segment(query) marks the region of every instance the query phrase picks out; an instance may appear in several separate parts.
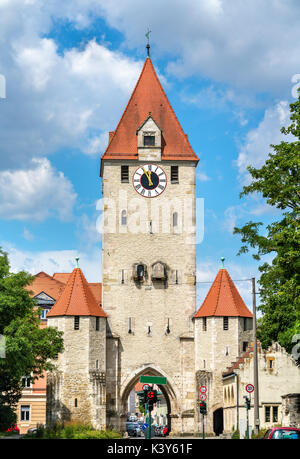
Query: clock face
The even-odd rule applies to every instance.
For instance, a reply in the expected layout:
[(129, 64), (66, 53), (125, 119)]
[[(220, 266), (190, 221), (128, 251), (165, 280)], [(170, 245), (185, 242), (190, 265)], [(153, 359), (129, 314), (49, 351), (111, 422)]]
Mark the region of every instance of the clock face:
[(166, 187), (167, 181), (166, 175), (162, 168), (156, 165), (151, 164), (147, 164), (138, 168), (135, 172), (133, 176), (133, 185), (136, 191), (141, 195), (145, 197), (152, 198), (160, 195), (164, 191)]

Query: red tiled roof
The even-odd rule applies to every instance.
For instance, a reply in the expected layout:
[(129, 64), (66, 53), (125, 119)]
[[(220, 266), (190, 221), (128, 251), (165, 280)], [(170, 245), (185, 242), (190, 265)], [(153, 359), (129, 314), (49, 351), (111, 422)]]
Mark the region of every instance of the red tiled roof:
[(125, 110), (115, 131), (110, 133), (108, 146), (101, 159), (138, 159), (136, 131), (148, 117), (150, 112), (162, 131), (162, 160), (190, 160), (199, 161), (198, 157), (194, 152), (173, 110), (157, 76), (151, 60), (148, 56), (145, 62), (140, 76)]
[(107, 317), (101, 306), (97, 303), (96, 299), (89, 286), (80, 268), (75, 268), (71, 274), (60, 297), (47, 315), (47, 319), (49, 317), (71, 315)]
[(65, 284), (66, 284), (68, 280), (70, 275), (72, 274), (70, 273), (54, 273), (53, 276), (54, 279), (64, 283)]
[(194, 316), (194, 318), (212, 316), (228, 316), (253, 317), (252, 314), (245, 304), (226, 269), (220, 269), (204, 301), (202, 305)]
[[(253, 342), (251, 342), (250, 347), (249, 345), (247, 349), (241, 356), (237, 357), (235, 362), (232, 362), (232, 364), (229, 368), (228, 366), (226, 371), (222, 372), (222, 376), (225, 376), (231, 374), (234, 370), (239, 369), (240, 365), (244, 363), (245, 359), (250, 358), (253, 353)], [(261, 352), (261, 344), (259, 340), (257, 340), (257, 348), (258, 352)]]
[(49, 275), (44, 272), (40, 272), (34, 276), (34, 279), (32, 283), (25, 288), (34, 294), (32, 295), (35, 296), (42, 292), (44, 292), (56, 300), (58, 299), (65, 287), (65, 284), (56, 279)]

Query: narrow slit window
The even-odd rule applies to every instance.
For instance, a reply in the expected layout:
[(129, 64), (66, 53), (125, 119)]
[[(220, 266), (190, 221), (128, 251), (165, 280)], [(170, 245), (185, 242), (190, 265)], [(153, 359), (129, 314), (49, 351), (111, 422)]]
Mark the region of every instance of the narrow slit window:
[(202, 326), (203, 331), (207, 331), (207, 318), (205, 317), (203, 317), (203, 328)]
[(100, 320), (99, 317), (96, 317), (96, 331), (99, 331)]
[(168, 317), (167, 324), (166, 332), (168, 335), (171, 331), (170, 328), (170, 320)]
[(176, 270), (175, 273), (175, 283), (177, 286), (179, 282), (178, 275), (178, 270)]
[(74, 406), (77, 407), (78, 406), (78, 402), (76, 397), (74, 401)]
[(229, 321), (227, 316), (226, 316), (224, 317), (223, 318), (223, 330), (228, 330), (229, 328)]
[(121, 225), (124, 226), (127, 224), (127, 214), (126, 210), (122, 210), (121, 215)]
[(177, 227), (178, 223), (178, 214), (179, 213), (175, 212), (173, 214), (173, 227)]
[(80, 322), (80, 318), (79, 316), (75, 316), (74, 319), (74, 330), (79, 330)]
[(178, 166), (171, 166), (171, 183), (179, 183), (179, 170)]
[(124, 284), (125, 282), (125, 272), (123, 268), (121, 271), (121, 284)]
[(131, 334), (132, 334), (133, 330), (132, 332), (132, 319), (133, 318), (129, 317), (128, 322), (128, 333)]
[(129, 183), (129, 166), (127, 165), (122, 165), (121, 168), (121, 182), (124, 183)]

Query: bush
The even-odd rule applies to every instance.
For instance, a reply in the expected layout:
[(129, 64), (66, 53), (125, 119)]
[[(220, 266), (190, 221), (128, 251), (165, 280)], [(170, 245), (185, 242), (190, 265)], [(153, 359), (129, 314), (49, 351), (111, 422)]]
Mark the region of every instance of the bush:
[(76, 422), (68, 422), (64, 424), (58, 423), (54, 424), (50, 427), (38, 426), (36, 434), (28, 434), (27, 437), (32, 438), (57, 439), (57, 438), (64, 439), (97, 439), (122, 438), (121, 433), (114, 430), (95, 430), (92, 425), (88, 424), (83, 424)]
[(4, 432), (9, 428), (15, 425), (17, 419), (16, 414), (9, 405), (0, 405), (0, 432)]
[(231, 438), (234, 439), (240, 439), (240, 434), (239, 430), (235, 430), (237, 431), (234, 431)]
[(258, 434), (255, 434), (254, 429), (252, 432), (251, 438), (254, 439), (258, 439), (263, 438), (268, 429), (262, 429), (260, 430), (259, 430)]

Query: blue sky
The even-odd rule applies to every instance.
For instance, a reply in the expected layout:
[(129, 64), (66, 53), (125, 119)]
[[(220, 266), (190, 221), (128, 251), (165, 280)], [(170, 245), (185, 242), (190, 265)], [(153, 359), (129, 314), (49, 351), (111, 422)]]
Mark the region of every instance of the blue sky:
[[(221, 0), (151, 1), (151, 8), (145, 0), (77, 0), (73, 1), (1, 0), (0, 5), (0, 74), (6, 79), (6, 98), (0, 98), (0, 244), (9, 254), (13, 271), (24, 269), (34, 274), (42, 270), (50, 274), (71, 270), (75, 265), (75, 255), (80, 255), (80, 265), (89, 281), (101, 281), (100, 237), (96, 230), (96, 220), (100, 216), (95, 204), (101, 196), (101, 181), (99, 177), (100, 157), (107, 143), (108, 132), (115, 129), (139, 75), (146, 56), (146, 30), (151, 29), (151, 58), (173, 108), (200, 161), (197, 171), (197, 196), (205, 199), (205, 233), (203, 242), (197, 247), (198, 282), (213, 280), (220, 266), (221, 255), (226, 258), (225, 265), (234, 280), (258, 277), (257, 264), (248, 254), (237, 258), (241, 240), (232, 234), (232, 229), (252, 219), (269, 223), (278, 215), (258, 195), (241, 200), (239, 194), (248, 179), (246, 165), (261, 166), (270, 151), (269, 144), (281, 142), (280, 127), (289, 123), (289, 104), (294, 101), (296, 87), (300, 80), (299, 2), (295, 0)], [(246, 304), (251, 304), (250, 283), (237, 283)], [(199, 302), (209, 288), (209, 284), (199, 284)]]

